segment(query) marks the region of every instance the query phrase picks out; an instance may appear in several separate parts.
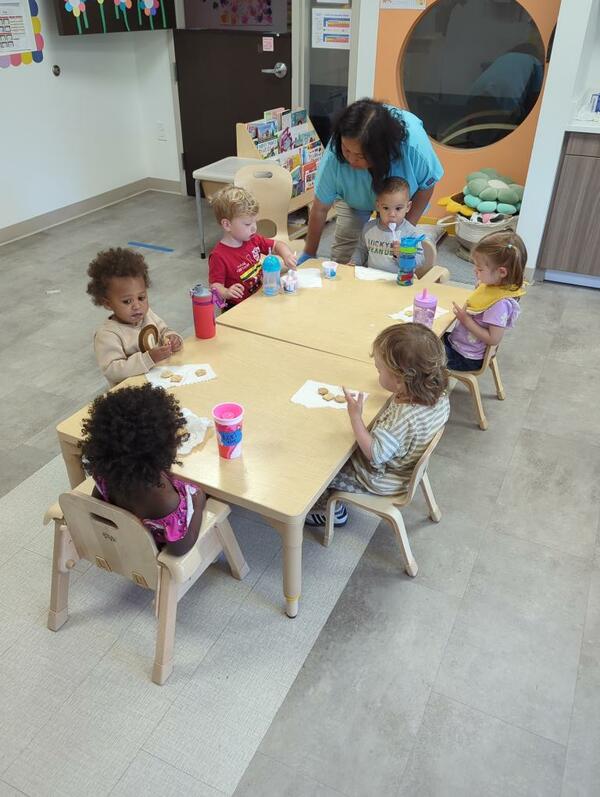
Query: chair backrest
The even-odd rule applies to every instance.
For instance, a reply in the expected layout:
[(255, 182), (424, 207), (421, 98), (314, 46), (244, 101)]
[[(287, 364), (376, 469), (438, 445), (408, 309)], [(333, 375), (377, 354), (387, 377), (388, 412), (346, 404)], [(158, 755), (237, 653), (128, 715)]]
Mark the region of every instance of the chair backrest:
[(259, 204), (258, 225), (259, 233), (267, 237), (288, 241), (288, 217), (290, 201), (292, 197), (292, 178), (290, 173), (278, 164), (266, 162), (257, 161), (257, 166), (251, 165), (240, 168), (235, 175), (234, 182), (236, 186), (244, 188), (254, 196)]
[(477, 373), (483, 373), (489, 366), (491, 360), (497, 353), (499, 346), (499, 344), (495, 345), (488, 345), (485, 350), (483, 361), (481, 367)]
[(414, 496), (415, 491), (427, 469), (430, 457), (442, 437), (445, 427), (442, 427), (431, 440), (424, 452), (418, 461), (411, 476), (407, 489), (407, 503), (411, 501)]
[(158, 550), (153, 537), (137, 517), (127, 511), (100, 500), (76, 491), (60, 495), (59, 502), (67, 527), (79, 556), (110, 572), (119, 573), (140, 586), (157, 590), (159, 567), (156, 560)]

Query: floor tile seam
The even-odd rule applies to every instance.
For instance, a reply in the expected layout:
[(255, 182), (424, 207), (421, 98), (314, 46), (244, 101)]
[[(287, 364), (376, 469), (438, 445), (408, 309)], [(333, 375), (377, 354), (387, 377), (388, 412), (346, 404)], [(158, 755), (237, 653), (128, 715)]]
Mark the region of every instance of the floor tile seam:
[(185, 768), (180, 766), (176, 766), (173, 762), (167, 760), (158, 755), (154, 752), (149, 750), (142, 746), (141, 750), (145, 753), (152, 756), (163, 763), (176, 769), (188, 776), (208, 787), (227, 797), (232, 797), (233, 792), (225, 791), (209, 782), (200, 780), (191, 772)]
[(2, 778), (0, 778), (0, 784), (3, 784), (8, 786), (16, 791), (20, 794), (25, 795), (25, 797), (34, 797), (28, 792), (26, 792), (21, 789), (18, 788)]
[(582, 630), (579, 655), (577, 671), (577, 675), (573, 692), (573, 698), (569, 720), (569, 725), (567, 735), (567, 741), (565, 747), (565, 765), (563, 769), (563, 777), (561, 793), (564, 791), (565, 785), (564, 779), (567, 771), (566, 766), (568, 752), (570, 747), (571, 737), (571, 732), (573, 724), (573, 720), (578, 687), (580, 682), (583, 647), (585, 639), (585, 630), (587, 623), (590, 608), (589, 604), (592, 585), (591, 582), (591, 572), (586, 604), (586, 608)]
[[(580, 560), (583, 563), (589, 563), (593, 568), (593, 562), (594, 550), (589, 555), (581, 554), (576, 554), (569, 550), (564, 550), (541, 541), (522, 536), (518, 536), (510, 531), (485, 528), (487, 533), (500, 535), (541, 547), (554, 554), (558, 553), (570, 557)], [(594, 549), (596, 546), (594, 543)]]
[(266, 753), (257, 748), (256, 754), (275, 762), (294, 772), (298, 772), (310, 780), (319, 785), (340, 795), (340, 797), (351, 797), (353, 796), (341, 791), (337, 788), (316, 778), (303, 769), (304, 758), (301, 763), (296, 766), (289, 763), (269, 753)]
[(432, 687), (432, 693), (464, 707), (481, 715), (495, 720), (510, 728), (514, 728), (551, 744), (563, 750), (563, 773), (566, 759), (567, 744), (532, 730), (521, 725), (503, 718), (492, 712), (486, 711), (463, 700), (461, 700), (452, 695), (447, 694), (439, 688)]

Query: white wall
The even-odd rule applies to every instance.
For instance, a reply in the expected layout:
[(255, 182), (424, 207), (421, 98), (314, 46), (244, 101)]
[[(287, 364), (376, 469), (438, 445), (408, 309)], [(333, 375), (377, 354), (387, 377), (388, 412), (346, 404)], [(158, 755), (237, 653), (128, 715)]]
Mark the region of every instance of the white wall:
[[(38, 0), (45, 44), (43, 62), (0, 70), (0, 97), (4, 111), (0, 132), (0, 229), (149, 176), (179, 180), (172, 97), (169, 91), (168, 32), (58, 37), (51, 0)], [(164, 120), (170, 140), (165, 144), (155, 141), (155, 130), (149, 127), (149, 119)], [(61, 76), (53, 77), (52, 64), (60, 65)]]
[(585, 57), (590, 41), (585, 37), (591, 15), (597, 14), (598, 0), (562, 0), (559, 14), (555, 39), (526, 182), (518, 229), (528, 248), (529, 268), (534, 268), (538, 257), (547, 215), (550, 205), (565, 132), (571, 121), (576, 100), (582, 88), (578, 85), (580, 57)]

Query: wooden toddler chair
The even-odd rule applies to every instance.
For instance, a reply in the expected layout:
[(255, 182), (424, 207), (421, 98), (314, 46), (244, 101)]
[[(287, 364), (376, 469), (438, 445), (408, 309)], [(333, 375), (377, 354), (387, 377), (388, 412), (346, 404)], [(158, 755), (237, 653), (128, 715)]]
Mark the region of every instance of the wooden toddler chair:
[(443, 426), (430, 442), (414, 468), (406, 492), (403, 496), (396, 495), (382, 496), (366, 493), (356, 493), (337, 491), (332, 494), (327, 503), (327, 517), (323, 544), (329, 547), (334, 533), (334, 514), (337, 501), (341, 501), (358, 506), (388, 521), (395, 533), (406, 573), (413, 578), (417, 575), (418, 567), (412, 553), (400, 508), (410, 504), (414, 496), (417, 486), (421, 486), (429, 511), (429, 516), (432, 521), (439, 522), (442, 516), (433, 494), (427, 471), (430, 457), (442, 436), (444, 430)]
[[(290, 172), (275, 163), (257, 161), (257, 166), (251, 165), (240, 168), (235, 175), (234, 184), (249, 191), (256, 199), (259, 205), (258, 222), (258, 231), (267, 237), (282, 241), (297, 253), (304, 250), (304, 240), (290, 240), (288, 229), (288, 216), (290, 204), (292, 197), (292, 178)], [(261, 231), (261, 222), (268, 222), (270, 227), (275, 226), (275, 233)]]
[(478, 370), (466, 372), (450, 370), (448, 372), (450, 376), (466, 385), (473, 399), (480, 429), (485, 430), (488, 428), (488, 422), (484, 412), (479, 385), (477, 377), (483, 374), (488, 367), (491, 369), (495, 384), (497, 397), (500, 401), (505, 399), (505, 392), (501, 380), (497, 358), (497, 354), (498, 346), (487, 346), (482, 365)]
[(55, 528), (50, 606), (47, 627), (55, 632), (68, 620), (68, 596), (70, 571), (80, 559), (84, 559), (109, 572), (120, 574), (139, 586), (155, 592), (155, 612), (158, 624), (152, 682), (163, 685), (173, 670), (173, 654), (177, 607), (178, 602), (220, 553), (224, 552), (233, 576), (241, 581), (249, 570), (228, 520), (229, 506), (211, 498), (207, 499), (198, 540), (192, 549), (182, 556), (173, 556), (164, 550), (159, 552), (153, 537), (137, 517), (129, 512), (91, 496), (94, 484), (90, 478), (75, 490), (61, 495), (58, 503), (47, 511), (44, 523), (54, 520)]

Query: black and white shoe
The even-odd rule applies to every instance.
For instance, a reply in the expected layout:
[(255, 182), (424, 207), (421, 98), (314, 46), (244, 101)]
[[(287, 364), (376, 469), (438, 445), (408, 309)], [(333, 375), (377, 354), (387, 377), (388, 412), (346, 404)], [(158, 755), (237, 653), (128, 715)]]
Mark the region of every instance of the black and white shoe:
[[(313, 527), (324, 527), (326, 524), (326, 513), (312, 512), (307, 515), (305, 522), (305, 525)], [(334, 514), (334, 527), (340, 527), (345, 526), (348, 520), (348, 512), (347, 507), (343, 504), (338, 504)]]

